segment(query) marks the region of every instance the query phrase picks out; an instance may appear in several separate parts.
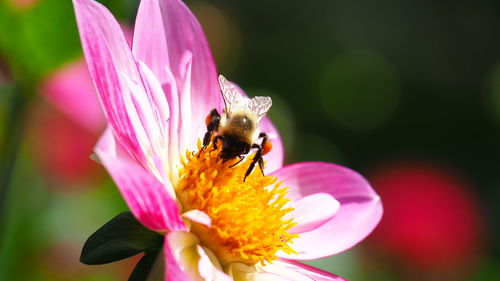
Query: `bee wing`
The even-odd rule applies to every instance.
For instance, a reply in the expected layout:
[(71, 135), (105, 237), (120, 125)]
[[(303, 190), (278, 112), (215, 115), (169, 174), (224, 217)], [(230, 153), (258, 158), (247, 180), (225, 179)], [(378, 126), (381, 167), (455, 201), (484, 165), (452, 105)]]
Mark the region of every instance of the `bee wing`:
[(226, 79), (223, 75), (219, 75), (219, 82), (225, 106), (225, 113), (230, 116), (234, 112), (235, 112), (237, 108), (242, 107), (247, 102), (247, 98), (243, 97), (238, 91), (234, 85)]
[(269, 110), (272, 104), (272, 99), (269, 97), (262, 96), (258, 96), (251, 99), (248, 104), (249, 109), (257, 115), (257, 121), (260, 122), (261, 120)]
[(258, 96), (251, 99), (241, 95), (234, 85), (226, 79), (223, 75), (219, 75), (219, 82), (225, 106), (225, 113), (230, 116), (233, 113), (239, 110), (249, 110), (256, 114), (258, 123), (263, 118), (270, 108), (272, 104), (272, 101), (270, 97)]

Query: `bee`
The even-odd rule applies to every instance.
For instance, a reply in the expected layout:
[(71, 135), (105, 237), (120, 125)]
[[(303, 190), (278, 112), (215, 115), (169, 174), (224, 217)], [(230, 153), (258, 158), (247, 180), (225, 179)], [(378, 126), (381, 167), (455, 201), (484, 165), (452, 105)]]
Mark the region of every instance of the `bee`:
[[(251, 149), (257, 149), (250, 165), (245, 174), (243, 181), (249, 176), (257, 163), (264, 176), (264, 168), (263, 155), (267, 154), (272, 148), (272, 144), (269, 140), (268, 135), (264, 132), (259, 132), (259, 126), (260, 122), (272, 105), (272, 101), (270, 97), (264, 97), (260, 96), (250, 99), (241, 95), (233, 84), (228, 81), (224, 76), (220, 75), (219, 82), (224, 103), (224, 110), (221, 115), (216, 109), (212, 109), (206, 118), (207, 131), (203, 139), (203, 146), (201, 150), (206, 149), (215, 133), (216, 135), (213, 139), (213, 150), (217, 149), (217, 141), (222, 140), (222, 149), (219, 157), (225, 161), (238, 157), (239, 161), (229, 167), (232, 167), (238, 164), (244, 159), (244, 155), (249, 153)], [(263, 139), (260, 144), (256, 143), (259, 139)]]

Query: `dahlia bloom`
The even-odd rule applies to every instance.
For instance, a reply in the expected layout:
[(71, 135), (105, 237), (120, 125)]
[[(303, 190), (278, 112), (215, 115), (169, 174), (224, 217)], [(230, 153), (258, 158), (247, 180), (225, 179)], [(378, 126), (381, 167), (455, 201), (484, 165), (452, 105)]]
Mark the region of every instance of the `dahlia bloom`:
[(95, 152), (114, 180), (135, 218), (146, 228), (162, 235), (161, 254), (156, 257), (148, 279), (152, 280), (163, 268), (165, 280), (344, 280), (334, 275), (296, 262), (294, 260), (310, 260), (336, 254), (353, 246), (369, 234), (380, 220), (382, 213), (381, 201), (365, 179), (355, 172), (333, 164), (316, 162), (302, 163), (283, 167), (283, 145), (275, 128), (267, 117), (260, 123), (260, 130), (268, 133), (274, 148), (265, 158), (265, 176), (257, 169), (243, 182), (249, 160), (230, 168), (238, 159), (223, 162), (218, 158), (220, 150), (200, 149), (200, 140), (206, 131), (205, 118), (213, 107), (222, 112), (223, 104), (214, 63), (206, 40), (199, 23), (184, 4), (178, 0), (142, 0), (136, 20), (132, 48), (129, 47), (117, 22), (106, 8), (91, 0), (73, 0), (82, 43), (90, 73), (110, 125), (97, 144)]
[(42, 96), (46, 102), (37, 103), (34, 109), (30, 129), (31, 145), (36, 156), (37, 163), (44, 177), (50, 182), (49, 187), (57, 187), (65, 190), (74, 188), (89, 187), (89, 183), (98, 179), (101, 174), (101, 167), (89, 159), (88, 156), (107, 123), (94, 90), (86, 65), (82, 58), (68, 64), (56, 70), (43, 79), (39, 86)]
[(44, 99), (66, 116), (80, 126), (93, 134), (99, 135), (106, 125), (106, 121), (101, 109), (96, 95), (85, 63), (81, 57), (79, 59), (64, 66), (52, 73), (44, 79), (40, 87)]

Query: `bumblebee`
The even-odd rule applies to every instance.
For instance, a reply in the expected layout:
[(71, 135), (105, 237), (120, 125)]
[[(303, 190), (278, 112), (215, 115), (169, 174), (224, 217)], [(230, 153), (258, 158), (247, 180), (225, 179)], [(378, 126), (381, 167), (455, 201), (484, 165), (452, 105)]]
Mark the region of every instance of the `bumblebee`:
[[(243, 182), (249, 176), (257, 163), (263, 175), (264, 169), (263, 155), (267, 154), (272, 149), (272, 145), (269, 140), (268, 135), (264, 132), (259, 132), (259, 126), (260, 122), (272, 105), (272, 101), (270, 97), (264, 97), (260, 96), (250, 99), (241, 95), (234, 85), (223, 76), (219, 75), (219, 82), (224, 103), (224, 110), (221, 115), (216, 109), (212, 109), (206, 119), (207, 132), (204, 134), (202, 151), (208, 146), (214, 135), (213, 142), (214, 149), (217, 149), (217, 142), (222, 140), (222, 149), (219, 157), (225, 161), (238, 157), (239, 161), (231, 166), (232, 167), (238, 164), (244, 159), (244, 155), (248, 154), (252, 148), (257, 150), (250, 165), (245, 174)], [(259, 139), (263, 139), (260, 144), (256, 143)]]

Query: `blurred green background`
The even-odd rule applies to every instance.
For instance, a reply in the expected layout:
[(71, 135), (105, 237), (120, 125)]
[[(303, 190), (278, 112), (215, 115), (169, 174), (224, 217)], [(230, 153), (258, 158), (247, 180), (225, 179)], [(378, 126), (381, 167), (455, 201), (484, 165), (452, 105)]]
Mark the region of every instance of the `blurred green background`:
[[(385, 212), (382, 222), (373, 235), (354, 249), (337, 256), (309, 263), (352, 280), (500, 280), (500, 110), (500, 2), (491, 0), (468, 1), (366, 0), (336, 1), (275, 1), (196, 0), (187, 2), (205, 29), (220, 73), (239, 84), (251, 95), (269, 95), (274, 100), (270, 115), (280, 131), (286, 147), (286, 162), (323, 161), (338, 163), (362, 172), (382, 196)], [(0, 7), (0, 280), (126, 280), (137, 258), (110, 265), (86, 266), (78, 262), (80, 250), (86, 238), (109, 219), (127, 208), (106, 172), (87, 157), (104, 126), (83, 61), (71, 1), (51, 0), (2, 0)], [(126, 32), (131, 33), (139, 0), (102, 1), (121, 22)]]

